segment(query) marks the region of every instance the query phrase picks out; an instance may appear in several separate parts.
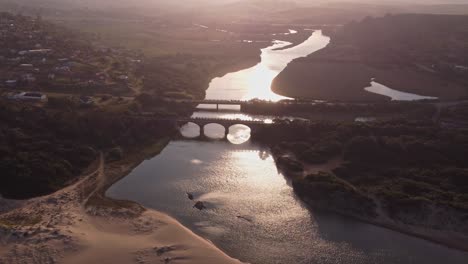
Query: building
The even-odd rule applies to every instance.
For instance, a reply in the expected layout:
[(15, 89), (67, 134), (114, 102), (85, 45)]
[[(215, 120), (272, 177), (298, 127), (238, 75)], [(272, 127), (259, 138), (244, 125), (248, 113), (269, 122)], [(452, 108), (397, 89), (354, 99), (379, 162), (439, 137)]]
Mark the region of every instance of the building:
[(53, 51), (50, 49), (36, 49), (34, 50), (29, 50), (28, 53), (30, 55), (45, 55)]
[(21, 79), (25, 82), (35, 82), (36, 80), (36, 79), (33, 74), (29, 73), (25, 74), (24, 73), (21, 77)]
[(126, 75), (121, 75), (117, 77), (121, 80), (125, 80), (125, 81), (129, 79), (130, 78)]
[(81, 96), (79, 99), (80, 103), (83, 105), (92, 105), (94, 103), (94, 99), (92, 97), (86, 96)]
[(461, 65), (457, 65), (453, 68), (457, 71), (460, 72), (467, 72), (468, 70), (468, 66)]
[(25, 101), (29, 101), (46, 102), (47, 100), (47, 96), (44, 94), (36, 92), (20, 92), (22, 93), (14, 94), (7, 97), (12, 100)]
[(19, 65), (21, 68), (30, 69), (34, 68), (34, 65), (32, 64), (21, 64)]
[(8, 80), (6, 81), (5, 82), (6, 86), (11, 87), (16, 87), (17, 85), (17, 80)]

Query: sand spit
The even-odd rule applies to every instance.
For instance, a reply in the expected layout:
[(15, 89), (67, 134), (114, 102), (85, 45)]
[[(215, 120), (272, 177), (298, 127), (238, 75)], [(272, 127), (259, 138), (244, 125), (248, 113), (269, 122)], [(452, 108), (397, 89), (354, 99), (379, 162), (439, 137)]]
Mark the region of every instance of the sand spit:
[[(128, 169), (135, 165), (123, 162), (106, 166), (102, 154), (86, 175), (77, 183), (51, 195), (21, 202), (21, 206), (0, 214), (0, 264), (42, 264), (63, 263), (67, 264), (96, 263), (102, 264), (155, 263), (234, 264), (240, 262), (231, 258), (208, 241), (196, 235), (169, 216), (152, 210), (148, 210), (134, 203), (121, 201), (114, 201), (101, 197), (102, 187), (109, 184), (109, 180), (124, 176)], [(9, 201), (3, 199), (2, 204), (5, 209)]]

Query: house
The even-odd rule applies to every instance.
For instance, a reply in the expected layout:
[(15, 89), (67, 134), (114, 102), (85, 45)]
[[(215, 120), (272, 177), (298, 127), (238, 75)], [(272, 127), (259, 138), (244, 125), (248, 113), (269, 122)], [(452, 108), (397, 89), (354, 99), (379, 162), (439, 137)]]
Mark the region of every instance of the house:
[(82, 105), (90, 105), (94, 103), (94, 99), (92, 97), (86, 96), (81, 96), (79, 100)]
[(47, 101), (47, 96), (44, 94), (36, 92), (22, 92), (20, 93), (8, 96), (8, 98), (12, 100), (27, 101), (38, 101), (43, 102)]
[(28, 54), (33, 55), (44, 55), (49, 53), (53, 50), (49, 49), (33, 49), (35, 50), (30, 50), (29, 49)]
[(68, 66), (57, 66), (56, 68), (55, 66), (55, 71), (60, 72), (71, 72), (71, 68)]
[(468, 66), (461, 65), (457, 65), (453, 68), (457, 71), (460, 72), (464, 72), (468, 71)]
[(17, 83), (17, 80), (8, 80), (4, 82), (6, 83), (5, 84), (9, 87), (16, 87)]
[(126, 75), (121, 75), (117, 77), (121, 80), (127, 80), (130, 78)]
[(14, 58), (9, 58), (8, 61), (13, 62), (17, 62), (21, 61), (21, 57), (16, 57)]
[(32, 69), (34, 67), (33, 64), (20, 64), (19, 67), (26, 69)]
[(35, 82), (36, 80), (36, 79), (33, 74), (29, 73), (25, 74), (24, 73), (21, 77), (22, 80), (26, 82)]

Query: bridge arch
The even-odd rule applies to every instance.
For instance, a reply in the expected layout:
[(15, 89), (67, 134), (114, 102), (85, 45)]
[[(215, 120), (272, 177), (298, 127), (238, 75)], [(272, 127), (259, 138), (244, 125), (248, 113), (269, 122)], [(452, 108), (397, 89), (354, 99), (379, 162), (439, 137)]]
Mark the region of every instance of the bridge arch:
[(249, 124), (245, 124), (241, 122), (237, 123), (234, 123), (227, 126), (227, 130), (230, 132), (231, 131), (235, 132), (235, 130), (248, 130), (249, 134), (252, 130), (252, 129), (250, 125)]
[(202, 126), (194, 122), (187, 122), (179, 127), (179, 132), (183, 138), (197, 138), (202, 136)]
[(224, 125), (221, 124), (216, 122), (211, 122), (213, 123), (208, 123), (204, 124), (200, 131), (200, 136), (203, 131), (204, 136), (211, 139), (222, 139), (226, 138), (229, 133), (229, 128)]
[(234, 144), (241, 144), (246, 142), (250, 140), (252, 132), (252, 128), (248, 125), (241, 122), (237, 123), (235, 123), (230, 125), (227, 129), (228, 132), (227, 137), (230, 142)]
[[(242, 126), (241, 130), (244, 132), (242, 136), (248, 134), (250, 139), (250, 134), (255, 133), (253, 132), (262, 127), (269, 126), (273, 124), (273, 122), (267, 122), (259, 120), (252, 120), (230, 119), (212, 118), (198, 117), (193, 118), (181, 118), (176, 121), (179, 127), (184, 126), (188, 123), (192, 123), (198, 125), (199, 137), (205, 137), (205, 129), (207, 125), (214, 124), (218, 124), (224, 127), (224, 137), (227, 138), (231, 132), (237, 133), (232, 129), (239, 126), (238, 125)], [(250, 133), (244, 133), (247, 129)]]

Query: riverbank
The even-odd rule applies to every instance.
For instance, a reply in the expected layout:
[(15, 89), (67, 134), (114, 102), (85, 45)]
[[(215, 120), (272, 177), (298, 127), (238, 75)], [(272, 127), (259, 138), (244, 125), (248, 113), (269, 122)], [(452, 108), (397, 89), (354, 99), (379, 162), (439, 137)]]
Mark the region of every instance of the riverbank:
[[(23, 206), (0, 215), (0, 242), (2, 246), (0, 252), (0, 263), (35, 263), (39, 260), (49, 263), (151, 263), (160, 262), (167, 263), (178, 260), (201, 264), (214, 263), (241, 263), (229, 257), (209, 242), (196, 235), (169, 216), (143, 207), (132, 202), (111, 200), (102, 196), (106, 188), (126, 175), (143, 160), (144, 152), (128, 154), (123, 160), (106, 163), (103, 154), (94, 163), (77, 183), (53, 194), (25, 201)], [(165, 140), (147, 149), (152, 155), (162, 150), (165, 145)]]
[[(285, 174), (291, 180), (294, 191), (312, 210), (327, 211), (354, 218), (361, 221), (440, 244), (457, 250), (468, 251), (468, 231), (465, 223), (467, 214), (466, 203), (463, 197), (466, 176), (463, 162), (459, 163), (463, 155), (453, 148), (467, 143), (462, 139), (454, 139), (463, 130), (450, 130), (440, 131), (435, 127), (421, 123), (383, 122), (376, 125), (342, 125), (338, 127), (330, 124), (313, 124), (307, 129), (302, 124), (301, 130), (314, 131), (313, 135), (296, 132), (294, 137), (281, 134), (281, 128), (268, 132), (269, 136), (261, 133), (254, 136), (273, 148), (273, 155)], [(453, 147), (445, 150), (438, 148), (442, 144)], [(428, 135), (423, 135), (420, 131), (431, 131)], [(451, 161), (446, 161), (443, 157), (451, 157)], [(429, 141), (434, 142), (432, 146), (427, 145)], [(288, 131), (294, 130), (292, 125)], [(342, 161), (336, 164), (337, 159)], [(446, 137), (445, 133), (452, 135)]]
[[(311, 211), (321, 211), (333, 213), (341, 215), (345, 217), (350, 217), (366, 223), (382, 227), (411, 236), (415, 237), (446, 246), (453, 249), (460, 250), (468, 252), (468, 237), (466, 236), (442, 230), (427, 229), (412, 225), (406, 225), (393, 220), (389, 217), (383, 214), (376, 215), (368, 214), (367, 208), (362, 212), (354, 212), (342, 207), (336, 201), (340, 199), (335, 200), (329, 197), (319, 198), (314, 195), (314, 198), (310, 197), (310, 190), (304, 189), (303, 182), (308, 175), (313, 174), (318, 175), (323, 172), (330, 173), (335, 169), (342, 165), (343, 161), (339, 159), (333, 160), (325, 164), (312, 164), (301, 161), (294, 157), (294, 155), (288, 154), (289, 165), (279, 165), (285, 176), (292, 180), (292, 187), (294, 191), (305, 204), (309, 206)], [(277, 163), (284, 159), (284, 154), (277, 153), (273, 153), (273, 157)], [(346, 208), (350, 204), (355, 197), (347, 197), (339, 203), (344, 203)], [(353, 207), (359, 207), (366, 208), (365, 201), (361, 200)], [(380, 207), (382, 206), (378, 200), (374, 198), (374, 202)], [(301, 172), (293, 168), (301, 168), (305, 171)], [(332, 194), (337, 196), (337, 193)]]
[[(323, 50), (322, 55), (312, 55), (305, 59), (299, 59), (292, 62), (274, 81), (272, 87), (273, 91), (281, 95), (296, 98), (306, 98), (318, 100), (339, 101), (349, 101), (354, 102), (358, 101), (379, 102), (384, 102), (390, 100), (386, 96), (378, 95), (369, 92), (363, 89), (370, 86), (371, 79), (375, 78), (378, 82), (396, 90), (409, 93), (440, 98), (442, 100), (458, 100), (466, 96), (466, 91), (463, 86), (455, 83), (451, 83), (421, 71), (411, 69), (401, 68), (391, 66), (387, 67), (377, 67), (358, 62), (352, 62), (345, 60), (338, 60), (328, 59), (334, 55), (326, 53), (331, 51)], [(333, 76), (340, 76), (340, 78), (333, 78)]]
[[(363, 222), (385, 228), (411, 236), (426, 240), (435, 243), (445, 246), (449, 248), (468, 252), (468, 237), (451, 232), (426, 229), (417, 226), (407, 225), (394, 221), (387, 217), (381, 215), (376, 218), (363, 216), (363, 215), (352, 214), (346, 211), (343, 211), (339, 209), (327, 206), (323, 206), (305, 196), (298, 193), (298, 196), (310, 207), (312, 211), (316, 210), (329, 212), (356, 219)], [(296, 188), (294, 192), (298, 192)]]

